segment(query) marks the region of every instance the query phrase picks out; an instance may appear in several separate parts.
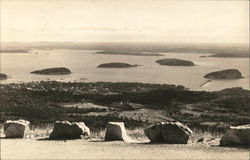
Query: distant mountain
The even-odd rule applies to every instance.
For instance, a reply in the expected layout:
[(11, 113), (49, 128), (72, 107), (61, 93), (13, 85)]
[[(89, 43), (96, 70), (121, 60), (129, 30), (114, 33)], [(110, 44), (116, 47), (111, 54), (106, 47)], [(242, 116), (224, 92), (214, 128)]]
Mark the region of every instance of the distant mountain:
[(116, 55), (126, 55), (141, 56), (163, 56), (163, 55), (158, 53), (152, 52), (147, 52), (133, 51), (117, 50), (106, 50), (104, 51), (96, 52), (96, 54), (101, 54)]
[(104, 50), (105, 52), (109, 51), (130, 52), (128, 51), (139, 52), (147, 52), (170, 53), (196, 53), (203, 54), (203, 53), (216, 55), (213, 57), (229, 57), (233, 54), (233, 57), (249, 57), (249, 44), (211, 44), (199, 43), (193, 44), (189, 43), (173, 43), (169, 44), (165, 43), (90, 43), (68, 42), (33, 42), (29, 43), (17, 42), (1, 42), (1, 48), (5, 50), (6, 49), (32, 49), (30, 48), (37, 49), (63, 49), (86, 50)]
[(28, 51), (23, 49), (10, 49), (6, 50), (0, 50), (0, 53), (28, 53)]

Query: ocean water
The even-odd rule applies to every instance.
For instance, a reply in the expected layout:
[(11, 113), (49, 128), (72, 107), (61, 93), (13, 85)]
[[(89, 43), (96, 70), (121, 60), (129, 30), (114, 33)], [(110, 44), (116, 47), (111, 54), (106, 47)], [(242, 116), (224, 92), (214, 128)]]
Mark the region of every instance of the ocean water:
[[(4, 53), (0, 54), (1, 58), (1, 73), (7, 74), (9, 78), (6, 80), (2, 80), (0, 83), (15, 83), (46, 80), (54, 80), (68, 82), (68, 81), (91, 82), (96, 82), (100, 81), (107, 82), (135, 82), (150, 83), (171, 84), (182, 85), (192, 90), (207, 90), (211, 91), (234, 87), (241, 87), (245, 89), (249, 89), (249, 58), (223, 58), (207, 57), (203, 58), (199, 56), (210, 55), (208, 54), (186, 53), (160, 53), (165, 55), (163, 56), (137, 56), (113, 55), (95, 54), (96, 50), (32, 50), (31, 53)], [(233, 68), (240, 70), (242, 75), (246, 78), (234, 80), (214, 80), (202, 86), (207, 80), (204, 75), (210, 72), (226, 69), (230, 69)], [(40, 75), (30, 74), (31, 71), (39, 69), (49, 68), (50, 67), (67, 67), (73, 72), (69, 75)], [(164, 58), (175, 58), (193, 61), (197, 66), (186, 67), (184, 66), (162, 66), (155, 62), (157, 60)], [(97, 68), (98, 65), (102, 63), (108, 63), (111, 62), (125, 62), (131, 64), (139, 64), (143, 66), (132, 68), (126, 68), (120, 69), (114, 68), (110, 69), (104, 68)]]

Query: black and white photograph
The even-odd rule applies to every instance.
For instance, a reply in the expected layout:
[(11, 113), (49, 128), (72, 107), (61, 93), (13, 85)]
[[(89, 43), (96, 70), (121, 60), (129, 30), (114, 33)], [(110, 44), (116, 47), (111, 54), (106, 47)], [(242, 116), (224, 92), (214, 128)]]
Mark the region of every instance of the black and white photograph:
[(91, 159), (104, 160), (131, 160), (250, 160), (250, 93), (249, 4), (249, 0), (0, 0), (0, 160), (87, 160)]

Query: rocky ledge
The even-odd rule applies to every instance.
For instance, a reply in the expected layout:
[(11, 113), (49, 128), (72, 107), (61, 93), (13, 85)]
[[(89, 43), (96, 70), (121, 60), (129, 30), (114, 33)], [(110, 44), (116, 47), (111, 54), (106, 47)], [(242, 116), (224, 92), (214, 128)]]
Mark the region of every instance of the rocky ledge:
[(166, 58), (168, 59), (162, 59), (155, 61), (161, 65), (174, 66), (194, 66), (195, 64), (193, 62), (185, 60), (171, 58), (171, 59)]
[(39, 70), (32, 71), (31, 73), (34, 74), (51, 75), (61, 75), (70, 74), (71, 72), (68, 68), (62, 67), (59, 67), (55, 68), (50, 68)]
[(205, 78), (212, 79), (238, 79), (243, 78), (241, 72), (239, 70), (235, 69), (225, 69), (227, 70), (223, 70), (209, 73), (204, 76)]
[(133, 65), (126, 63), (112, 62), (114, 63), (107, 63), (101, 64), (98, 66), (96, 67), (99, 68), (128, 68), (140, 66), (135, 64), (136, 65)]

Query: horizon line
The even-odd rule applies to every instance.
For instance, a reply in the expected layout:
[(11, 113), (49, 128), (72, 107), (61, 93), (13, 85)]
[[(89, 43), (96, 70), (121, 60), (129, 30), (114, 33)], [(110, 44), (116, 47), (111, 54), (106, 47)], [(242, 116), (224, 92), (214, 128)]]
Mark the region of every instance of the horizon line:
[(96, 41), (89, 42), (83, 41), (0, 41), (0, 43), (83, 43), (87, 44), (91, 43), (92, 44), (97, 43), (101, 44), (110, 43), (118, 44), (127, 43), (131, 44), (136, 43), (142, 43), (163, 44), (236, 44), (249, 45), (249, 42), (160, 42), (140, 41), (136, 41), (132, 42), (126, 41), (117, 42), (113, 41), (106, 41), (108, 42), (98, 41), (100, 42)]

